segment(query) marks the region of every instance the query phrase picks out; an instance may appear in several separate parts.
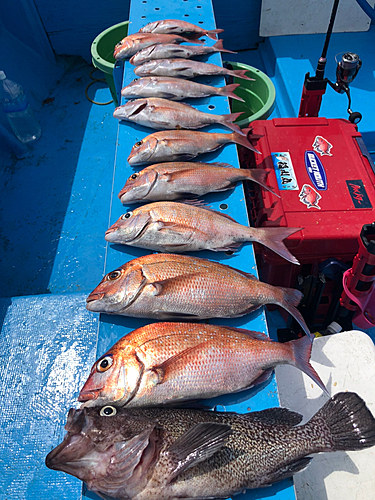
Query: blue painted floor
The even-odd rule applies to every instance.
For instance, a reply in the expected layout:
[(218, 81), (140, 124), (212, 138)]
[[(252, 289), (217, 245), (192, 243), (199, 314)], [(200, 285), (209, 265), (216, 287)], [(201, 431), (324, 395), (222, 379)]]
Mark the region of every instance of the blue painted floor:
[[(42, 500), (49, 498), (80, 498), (82, 486), (80, 481), (63, 474), (58, 475), (44, 466), (44, 457), (64, 433), (62, 428), (68, 408), (75, 404), (78, 391), (87, 373), (81, 370), (91, 365), (96, 356), (98, 328), (98, 319), (84, 309), (85, 297), (101, 280), (105, 266), (105, 243), (103, 235), (108, 226), (110, 204), (101, 201), (111, 198), (118, 124), (112, 117), (113, 105), (102, 106), (94, 105), (86, 99), (85, 92), (93, 67), (78, 58), (68, 58), (66, 71), (53, 92), (48, 96), (38, 115), (43, 131), (42, 137), (32, 148), (28, 157), (21, 159), (2, 157), (0, 166), (1, 184), (0, 209), (0, 273), (1, 279), (0, 322), (0, 368), (3, 375), (1, 384), (0, 467), (0, 497), (8, 500), (38, 498)], [(277, 104), (273, 116), (295, 116), (304, 74), (311, 69), (321, 52), (321, 36), (300, 45), (302, 54), (289, 61), (282, 57), (287, 37), (279, 37), (256, 51), (247, 51), (225, 58), (254, 66), (266, 72), (274, 82), (277, 90)], [(353, 86), (353, 107), (365, 114), (360, 128), (370, 151), (374, 152), (373, 136), (374, 96), (373, 59), (375, 55), (371, 52)], [(346, 117), (346, 97), (337, 95), (329, 88), (324, 101), (324, 113)], [(107, 102), (111, 94), (105, 84), (98, 83), (89, 88), (89, 95), (96, 101)], [(271, 336), (284, 321), (278, 313), (267, 313)], [(361, 35), (361, 45), (374, 37), (374, 29), (369, 33)], [(333, 36), (335, 44), (344, 50), (357, 50), (346, 43), (341, 44)], [(291, 63), (295, 79), (282, 78)], [(69, 391), (66, 387), (74, 387), (78, 390)]]

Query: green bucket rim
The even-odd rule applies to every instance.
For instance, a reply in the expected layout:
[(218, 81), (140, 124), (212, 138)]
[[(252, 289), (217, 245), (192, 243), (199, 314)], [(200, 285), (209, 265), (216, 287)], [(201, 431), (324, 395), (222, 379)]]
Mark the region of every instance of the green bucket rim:
[(91, 53), (93, 61), (95, 60), (94, 66), (96, 67), (105, 73), (112, 74), (114, 67), (115, 63), (113, 63), (102, 58), (99, 54), (97, 50), (97, 46), (101, 39), (109, 33), (118, 28), (129, 24), (129, 21), (126, 21), (113, 25), (102, 32), (95, 38), (91, 45)]
[(245, 69), (252, 72), (252, 73), (256, 73), (257, 78), (261, 78), (263, 82), (264, 82), (268, 89), (268, 97), (262, 108), (253, 114), (249, 117), (242, 120), (234, 122), (241, 127), (245, 127), (247, 125), (251, 122), (260, 119), (266, 119), (272, 112), (274, 108), (275, 104), (276, 92), (275, 87), (273, 83), (269, 77), (263, 72), (257, 68), (247, 65), (243, 63), (232, 61), (223, 61), (223, 64), (229, 64), (235, 69)]

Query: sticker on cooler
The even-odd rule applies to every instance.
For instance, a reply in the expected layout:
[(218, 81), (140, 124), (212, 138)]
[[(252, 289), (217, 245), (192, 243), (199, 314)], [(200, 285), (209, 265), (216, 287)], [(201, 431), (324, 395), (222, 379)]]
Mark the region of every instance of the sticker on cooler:
[(314, 151), (305, 151), (305, 164), (307, 172), (316, 190), (327, 190), (327, 178), (325, 170), (322, 163), (319, 158)]
[(322, 197), (313, 187), (307, 184), (304, 184), (299, 194), (299, 198), (302, 203), (306, 205), (308, 209), (312, 208), (321, 209), (320, 205), (319, 207), (319, 202)]
[(277, 152), (271, 153), (278, 184), (279, 190), (297, 190), (299, 189), (297, 181), (291, 159), (289, 152)]
[(331, 152), (330, 152), (333, 146), (333, 145), (326, 140), (326, 139), (321, 136), (316, 136), (314, 142), (312, 146), (314, 150), (322, 156), (325, 155), (332, 156)]
[(351, 197), (355, 208), (372, 208), (372, 205), (362, 181), (363, 180), (345, 180)]

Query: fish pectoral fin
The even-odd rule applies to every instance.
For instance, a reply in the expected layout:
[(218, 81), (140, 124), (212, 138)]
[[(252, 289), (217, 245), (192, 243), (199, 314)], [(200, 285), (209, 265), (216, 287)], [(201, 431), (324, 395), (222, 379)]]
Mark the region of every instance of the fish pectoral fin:
[(201, 349), (204, 346), (209, 342), (205, 341), (186, 349), (171, 357), (167, 359), (162, 363), (151, 370), (157, 375), (157, 384), (161, 384), (166, 381), (173, 376), (176, 371), (179, 375), (181, 372), (181, 366), (176, 366), (180, 360), (185, 359), (184, 361), (187, 362), (187, 357), (193, 353), (196, 355)]
[(115, 445), (115, 451), (112, 456), (107, 470), (107, 474), (111, 479), (120, 478), (124, 481), (128, 481), (132, 476), (136, 468), (141, 462), (143, 454), (149, 444), (151, 435), (154, 431), (154, 426), (149, 426), (143, 431), (129, 440), (117, 442)]
[[(155, 289), (154, 294), (155, 296), (159, 296), (174, 292), (174, 287), (180, 288), (181, 283), (181, 279), (188, 280), (201, 276), (199, 273), (188, 273), (180, 276), (164, 279), (166, 280), (154, 281), (152, 284)], [(184, 314), (184, 316), (191, 316), (188, 314)], [(195, 315), (190, 315), (193, 316)]]
[(168, 450), (171, 460), (174, 465), (174, 469), (168, 478), (168, 482), (172, 481), (174, 478), (187, 469), (207, 459), (222, 448), (225, 444), (232, 431), (230, 426), (225, 424), (210, 422), (196, 424), (181, 436), (172, 444)]
[(300, 413), (292, 411), (286, 408), (278, 407), (257, 411), (242, 415), (252, 420), (255, 419), (263, 422), (270, 425), (279, 425), (281, 424), (291, 426), (296, 426), (301, 422), (303, 417)]

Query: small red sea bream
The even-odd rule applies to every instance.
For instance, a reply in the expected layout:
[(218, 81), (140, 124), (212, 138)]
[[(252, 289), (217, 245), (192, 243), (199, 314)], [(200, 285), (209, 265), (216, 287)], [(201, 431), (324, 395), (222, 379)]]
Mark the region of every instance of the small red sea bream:
[(227, 97), (244, 102), (243, 99), (235, 94), (234, 90), (240, 86), (240, 84), (231, 84), (220, 87), (216, 87), (178, 78), (168, 77), (144, 77), (135, 79), (121, 90), (121, 95), (128, 99), (144, 97), (154, 97), (165, 98), (171, 100), (179, 101), (188, 98), (199, 98), (213, 96), (222, 96)]
[(87, 298), (86, 308), (91, 311), (135, 317), (156, 319), (163, 321), (195, 321), (211, 318), (230, 318), (239, 317), (254, 311), (263, 305), (270, 304), (278, 305), (290, 313), (298, 322), (309, 337), (314, 339), (297, 307), (304, 294), (295, 289), (273, 286), (260, 281), (253, 275), (220, 263), (191, 256), (159, 253), (143, 256), (132, 260), (107, 274)]
[(205, 250), (220, 251), (233, 251), (246, 242), (257, 242), (265, 246), (293, 264), (299, 264), (298, 260), (291, 254), (283, 242), (287, 237), (301, 230), (301, 228), (273, 227), (258, 228), (246, 226), (238, 223), (231, 217), (221, 212), (214, 210), (198, 202), (193, 204), (169, 201), (162, 201), (144, 205), (122, 215), (105, 233), (105, 239), (112, 243), (124, 244), (156, 251), (179, 253)]
[(195, 196), (202, 196), (211, 192), (220, 192), (232, 189), (241, 181), (252, 181), (279, 197), (266, 182), (268, 172), (263, 169), (254, 169), (236, 168), (228, 164), (222, 163), (180, 162), (168, 162), (151, 165), (141, 171), (130, 176), (118, 196), (123, 204), (130, 204), (145, 201), (152, 201), (175, 200), (181, 198), (187, 198)]
[(199, 36), (207, 36), (212, 39), (217, 40), (217, 34), (225, 31), (222, 29), (216, 29), (208, 30), (204, 28), (185, 21), (173, 19), (166, 19), (153, 22), (147, 24), (138, 31), (141, 33), (148, 33), (171, 34), (182, 33), (189, 36), (194, 35)]
[(115, 47), (113, 57), (117, 60), (128, 58), (132, 56), (137, 52), (146, 47), (157, 44), (180, 43), (186, 42), (199, 44), (203, 44), (204, 42), (198, 39), (198, 34), (196, 37), (188, 39), (179, 35), (165, 34), (136, 33), (136, 34), (129, 35), (122, 39)]
[(210, 124), (219, 124), (239, 133), (245, 135), (237, 124), (232, 123), (244, 112), (218, 115), (213, 113), (201, 111), (188, 104), (171, 101), (159, 98), (144, 98), (130, 101), (116, 108), (113, 114), (114, 117), (120, 120), (126, 120), (134, 122), (144, 126), (159, 130), (174, 129), (198, 129), (206, 126)]
[(246, 73), (249, 70), (232, 70), (213, 64), (186, 59), (161, 59), (144, 62), (143, 64), (135, 67), (134, 72), (136, 75), (141, 77), (148, 76), (165, 76), (183, 78), (193, 78), (199, 76), (221, 75), (224, 76), (228, 75), (247, 80), (254, 81), (254, 79), (247, 76)]
[(232, 51), (224, 49), (222, 40), (218, 40), (214, 45), (210, 46), (202, 45), (204, 46), (194, 46), (170, 44), (158, 44), (151, 46), (145, 48), (133, 55), (130, 59), (130, 63), (137, 66), (147, 61), (158, 59), (166, 59), (181, 58), (188, 59), (194, 57), (217, 52), (232, 53), (236, 53)]
[(215, 397), (224, 394), (233, 393), (247, 389), (268, 379), (271, 375), (274, 367), (281, 364), (289, 364), (295, 366), (307, 374), (323, 391), (327, 392), (323, 383), (309, 361), (311, 353), (312, 345), (307, 336), (284, 343), (271, 341), (268, 336), (262, 333), (236, 328), (206, 324), (166, 322), (150, 324), (133, 331), (122, 338), (95, 362), (88, 378), (80, 392), (78, 400), (88, 406), (102, 406), (109, 403), (117, 405), (138, 406), (163, 405), (167, 403)]
[[(135, 166), (166, 161), (188, 161), (196, 157), (201, 154), (214, 151), (229, 143), (236, 143), (260, 154), (260, 153), (251, 143), (252, 136), (248, 133), (246, 137), (236, 132), (228, 134), (181, 130), (167, 130), (152, 133), (133, 145), (128, 158), (129, 165)], [(245, 133), (250, 131), (250, 129), (242, 129)]]
[[(362, 450), (375, 445), (375, 419), (361, 397), (352, 392), (340, 392), (331, 397), (308, 422), (299, 425), (303, 418), (301, 414), (279, 407), (246, 413), (207, 411), (197, 409), (156, 407), (142, 408), (130, 408), (111, 405), (88, 408), (70, 409), (65, 428), (67, 432), (62, 442), (47, 455), (45, 465), (49, 468), (70, 474), (85, 482), (88, 489), (98, 493), (101, 498), (124, 500), (206, 500), (231, 498), (247, 489), (265, 487), (289, 477), (308, 466), (312, 453)], [(63, 482), (65, 478), (56, 476), (56, 481)], [(276, 491), (283, 490), (281, 485)]]

